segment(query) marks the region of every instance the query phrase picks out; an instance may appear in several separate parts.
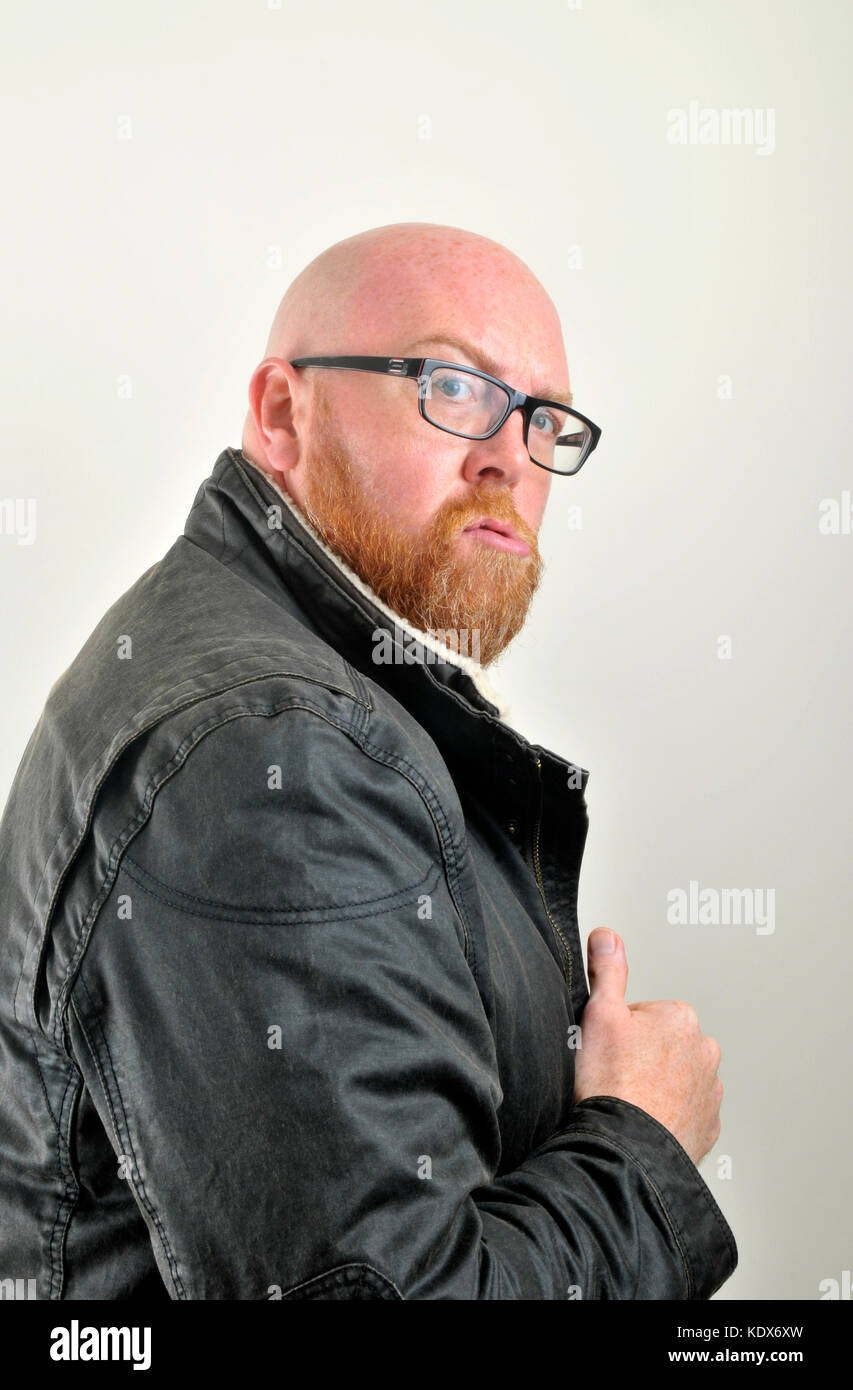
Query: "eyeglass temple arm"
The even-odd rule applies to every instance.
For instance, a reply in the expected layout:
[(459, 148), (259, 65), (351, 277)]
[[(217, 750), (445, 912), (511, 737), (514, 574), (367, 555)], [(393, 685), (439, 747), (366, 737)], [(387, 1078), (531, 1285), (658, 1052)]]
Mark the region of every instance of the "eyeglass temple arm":
[(421, 366), (425, 359), (421, 357), (411, 358), (396, 358), (365, 356), (323, 357), (305, 357), (291, 360), (290, 365), (298, 367), (317, 366), (328, 366), (348, 370), (358, 370), (384, 374), (413, 377), (419, 375)]

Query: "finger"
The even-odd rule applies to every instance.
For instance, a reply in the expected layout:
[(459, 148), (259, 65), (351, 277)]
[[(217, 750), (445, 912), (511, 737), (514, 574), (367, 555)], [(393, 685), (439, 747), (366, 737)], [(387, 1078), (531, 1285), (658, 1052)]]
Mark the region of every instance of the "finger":
[(621, 936), (605, 928), (597, 928), (591, 932), (588, 941), (588, 964), (590, 980), (590, 1001), (624, 1003), (628, 971), (625, 948)]

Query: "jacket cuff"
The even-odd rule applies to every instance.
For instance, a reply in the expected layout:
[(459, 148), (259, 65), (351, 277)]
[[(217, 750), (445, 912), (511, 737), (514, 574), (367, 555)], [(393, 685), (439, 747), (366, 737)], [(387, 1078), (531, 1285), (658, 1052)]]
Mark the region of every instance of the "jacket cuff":
[(688, 1299), (709, 1299), (732, 1274), (738, 1263), (738, 1252), (733, 1233), (696, 1165), (672, 1132), (642, 1108), (620, 1098), (605, 1095), (586, 1098), (573, 1106), (565, 1132), (570, 1132), (575, 1121), (623, 1151), (643, 1173), (646, 1181), (655, 1193), (672, 1227), (684, 1261)]

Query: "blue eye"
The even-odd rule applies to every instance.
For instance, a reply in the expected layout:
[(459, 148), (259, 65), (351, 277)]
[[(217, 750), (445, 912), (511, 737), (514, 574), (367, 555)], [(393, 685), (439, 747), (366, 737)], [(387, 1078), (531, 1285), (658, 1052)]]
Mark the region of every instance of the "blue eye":
[(538, 431), (543, 432), (550, 427), (555, 437), (559, 432), (560, 427), (558, 423), (550, 412), (544, 409), (538, 409), (531, 418), (531, 426)]
[[(463, 391), (467, 391), (471, 395), (471, 384), (460, 377), (445, 376), (441, 379), (439, 383), (442, 392), (446, 398), (453, 400), (460, 400), (464, 398)], [(460, 388), (455, 391), (449, 388)]]

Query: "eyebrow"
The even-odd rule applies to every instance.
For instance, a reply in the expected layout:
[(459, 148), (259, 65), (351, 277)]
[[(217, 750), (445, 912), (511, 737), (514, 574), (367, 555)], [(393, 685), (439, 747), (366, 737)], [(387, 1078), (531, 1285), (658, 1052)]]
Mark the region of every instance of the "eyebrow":
[[(489, 374), (504, 380), (501, 366), (486, 352), (463, 338), (448, 333), (439, 333), (434, 335), (428, 335), (409, 343), (406, 351), (419, 346), (427, 346), (431, 344), (444, 344), (457, 349), (471, 359), (473, 363)], [(571, 391), (555, 387), (541, 386), (530, 394), (543, 399), (571, 406), (573, 398)]]

